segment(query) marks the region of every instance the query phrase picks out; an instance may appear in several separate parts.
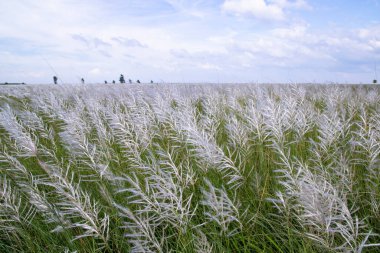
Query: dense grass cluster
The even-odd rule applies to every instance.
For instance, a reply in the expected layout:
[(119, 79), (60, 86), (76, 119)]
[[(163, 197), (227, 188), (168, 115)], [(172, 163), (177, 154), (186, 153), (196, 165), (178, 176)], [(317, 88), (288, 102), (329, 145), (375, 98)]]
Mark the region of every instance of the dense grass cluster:
[(0, 87), (0, 252), (275, 252), (380, 252), (380, 88), (366, 86), (258, 85), (147, 85), (143, 86), (75, 86), (71, 87), (45, 86)]

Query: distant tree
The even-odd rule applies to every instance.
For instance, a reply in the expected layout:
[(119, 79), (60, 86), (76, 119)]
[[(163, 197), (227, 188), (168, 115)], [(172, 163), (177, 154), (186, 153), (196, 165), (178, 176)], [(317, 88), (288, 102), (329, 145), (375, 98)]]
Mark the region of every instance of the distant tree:
[(377, 82), (377, 80), (375, 78), (373, 81), (373, 84), (376, 84)]
[(104, 83), (107, 84), (108, 83), (105, 79)]
[(140, 80), (135, 81), (140, 84)]
[(57, 76), (53, 76), (54, 85), (55, 83), (56, 85), (58, 80)]
[(120, 83), (125, 83), (125, 80), (123, 75), (121, 74), (119, 79)]
[(151, 80), (150, 83), (153, 84), (153, 80)]
[(132, 84), (132, 80), (130, 78), (129, 80), (129, 84)]
[(85, 82), (84, 78), (81, 78), (81, 83), (84, 84)]
[(115, 84), (115, 80), (113, 80), (112, 83)]

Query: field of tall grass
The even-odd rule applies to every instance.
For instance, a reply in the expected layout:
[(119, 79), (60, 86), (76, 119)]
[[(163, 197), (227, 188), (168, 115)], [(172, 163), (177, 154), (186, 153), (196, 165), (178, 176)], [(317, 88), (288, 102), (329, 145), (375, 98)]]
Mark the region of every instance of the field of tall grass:
[(0, 252), (254, 252), (380, 252), (380, 89), (376, 86), (320, 85), (119, 85), (104, 86), (40, 86), (0, 87)]

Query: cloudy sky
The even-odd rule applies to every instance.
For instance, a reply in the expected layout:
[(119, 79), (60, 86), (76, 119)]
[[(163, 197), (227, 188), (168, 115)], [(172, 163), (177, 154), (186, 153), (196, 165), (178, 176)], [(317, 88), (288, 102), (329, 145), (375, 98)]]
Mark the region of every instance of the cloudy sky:
[(117, 81), (121, 73), (134, 80), (164, 82), (369, 82), (375, 77), (375, 64), (380, 72), (380, 0), (0, 0), (0, 82), (52, 83), (52, 75), (57, 74), (62, 83), (78, 83), (82, 76), (87, 82)]

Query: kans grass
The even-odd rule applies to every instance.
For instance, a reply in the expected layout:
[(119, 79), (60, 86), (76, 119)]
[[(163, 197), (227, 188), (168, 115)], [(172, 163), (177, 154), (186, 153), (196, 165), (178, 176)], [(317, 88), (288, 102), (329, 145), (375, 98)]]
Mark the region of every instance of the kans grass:
[(380, 89), (375, 86), (301, 85), (133, 85), (89, 86), (40, 86), (0, 87), (0, 252), (275, 252), (380, 252)]

